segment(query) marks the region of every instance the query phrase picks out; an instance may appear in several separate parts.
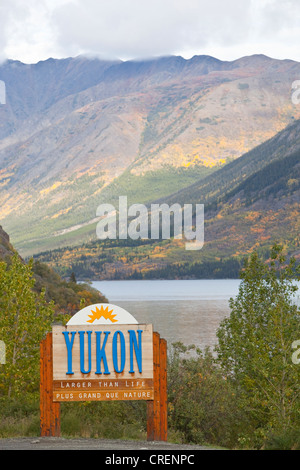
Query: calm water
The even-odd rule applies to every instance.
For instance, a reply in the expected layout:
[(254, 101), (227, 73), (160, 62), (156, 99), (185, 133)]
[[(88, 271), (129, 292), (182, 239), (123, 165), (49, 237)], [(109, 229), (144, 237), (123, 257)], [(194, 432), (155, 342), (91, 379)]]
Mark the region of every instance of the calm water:
[(93, 287), (101, 291), (108, 299), (110, 303), (121, 306), (134, 316), (139, 323), (152, 323), (155, 331), (159, 332), (170, 344), (175, 341), (182, 341), (185, 345), (194, 344), (201, 348), (214, 345), (216, 341), (216, 331), (222, 319), (229, 314), (228, 299), (237, 295), (240, 280), (135, 280), (130, 281), (96, 281), (92, 283)]

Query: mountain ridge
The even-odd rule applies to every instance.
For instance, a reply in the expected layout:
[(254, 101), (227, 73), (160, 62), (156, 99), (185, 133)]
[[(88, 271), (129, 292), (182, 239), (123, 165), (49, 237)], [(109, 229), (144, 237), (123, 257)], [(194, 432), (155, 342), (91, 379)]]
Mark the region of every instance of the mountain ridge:
[[(156, 198), (169, 196), (176, 188), (180, 189), (210, 172), (214, 171), (270, 138), (300, 115), (300, 109), (291, 103), (291, 83), (300, 76), (300, 63), (288, 60), (280, 61), (261, 55), (255, 55), (227, 62), (208, 56), (197, 56), (188, 60), (174, 56), (141, 61), (103, 61), (82, 57), (57, 60), (52, 58), (33, 65), (10, 63), (0, 65), (0, 79), (7, 83), (7, 104), (0, 107), (0, 217), (3, 225), (11, 235), (14, 244), (24, 256), (61, 243), (67, 244), (69, 239), (60, 240), (55, 234), (78, 226), (82, 227), (95, 218), (96, 209), (100, 203), (114, 201), (118, 195), (118, 187), (125, 188), (132, 202), (149, 202)], [(87, 239), (91, 237), (92, 223), (89, 233), (78, 233), (72, 243), (79, 240), (81, 235)], [(145, 184), (139, 193), (134, 189)]]

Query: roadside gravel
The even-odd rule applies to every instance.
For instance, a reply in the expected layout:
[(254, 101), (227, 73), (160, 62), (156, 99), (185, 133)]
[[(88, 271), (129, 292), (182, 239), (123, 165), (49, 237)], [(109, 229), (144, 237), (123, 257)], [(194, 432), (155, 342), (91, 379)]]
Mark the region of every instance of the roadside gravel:
[(37, 438), (14, 438), (0, 439), (0, 450), (135, 450), (150, 450), (154, 451), (161, 450), (165, 450), (176, 451), (181, 450), (185, 451), (200, 450), (214, 450), (210, 447), (206, 447), (197, 445), (189, 445), (175, 444), (164, 442), (137, 441), (121, 440), (91, 439), (77, 438), (79, 439), (70, 439), (50, 437), (39, 437)]

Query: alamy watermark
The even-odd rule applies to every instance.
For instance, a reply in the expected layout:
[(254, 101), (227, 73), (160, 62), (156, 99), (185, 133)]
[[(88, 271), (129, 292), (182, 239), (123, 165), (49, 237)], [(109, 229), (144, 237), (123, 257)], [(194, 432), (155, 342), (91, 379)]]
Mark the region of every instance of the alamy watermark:
[(293, 364), (295, 364), (299, 365), (300, 363), (300, 340), (297, 340), (292, 343), (292, 349), (293, 349), (297, 350), (292, 354), (292, 360)]
[(0, 105), (5, 105), (6, 103), (6, 89), (5, 82), (1, 80), (0, 81)]
[(97, 238), (102, 240), (107, 239), (119, 239), (123, 240), (129, 238), (134, 240), (141, 239), (169, 239), (173, 236), (176, 239), (186, 239), (185, 250), (200, 250), (204, 244), (204, 205), (202, 204), (184, 204), (182, 208), (181, 204), (175, 203), (170, 206), (167, 204), (151, 204), (150, 210), (143, 204), (133, 204), (128, 207), (127, 202), (127, 196), (120, 196), (119, 201), (118, 210), (111, 204), (102, 204), (98, 206), (96, 213), (97, 217), (102, 217), (98, 223), (96, 229)]
[(293, 91), (291, 99), (293, 104), (296, 105), (300, 104), (300, 80), (295, 80), (292, 84), (292, 89), (296, 91)]
[(4, 341), (0, 340), (0, 364), (5, 364), (6, 362), (6, 346)]

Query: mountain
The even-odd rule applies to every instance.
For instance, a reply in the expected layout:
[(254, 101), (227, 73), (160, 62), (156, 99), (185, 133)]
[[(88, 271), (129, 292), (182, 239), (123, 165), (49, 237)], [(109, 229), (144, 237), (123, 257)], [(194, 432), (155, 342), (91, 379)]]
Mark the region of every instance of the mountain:
[(268, 259), (271, 246), (275, 243), (283, 244), (286, 255), (293, 256), (300, 262), (300, 215), (299, 211), (300, 191), (300, 119), (271, 139), (205, 178), (166, 198), (168, 203), (190, 204), (205, 203), (205, 237), (203, 249), (196, 251), (185, 251), (184, 240), (121, 240), (92, 241), (75, 247), (63, 248), (38, 254), (36, 258), (50, 264), (65, 277), (73, 271), (81, 278), (95, 279), (156, 278), (219, 278), (230, 277), (237, 278), (242, 265), (243, 258), (256, 249), (264, 259)]
[(13, 255), (15, 251), (13, 247), (10, 242), (9, 235), (5, 232), (1, 226), (0, 227), (0, 260), (5, 261), (11, 256)]
[[(294, 155), (298, 155), (300, 150), (300, 120), (296, 120), (272, 138), (248, 152), (236, 160), (226, 165), (225, 167), (206, 178), (200, 180), (191, 185), (164, 198), (164, 202), (171, 204), (175, 202), (183, 203), (202, 203), (211, 206), (215, 206), (218, 201), (224, 200), (224, 195), (233, 193), (234, 188), (242, 187), (247, 180), (255, 180), (260, 171), (266, 167), (271, 168), (273, 163)], [(289, 167), (285, 169), (289, 172)], [(267, 170), (263, 170), (264, 175)]]
[(30, 65), (10, 60), (0, 66), (0, 79), (6, 83), (6, 105), (0, 105), (0, 220), (21, 255), (26, 256), (49, 249), (95, 240), (96, 208), (103, 202), (116, 202), (119, 195), (127, 194), (129, 202), (148, 203), (156, 199), (169, 197), (175, 189), (180, 190), (209, 177), (213, 173), (273, 136), (300, 116), (300, 109), (291, 102), (291, 84), (300, 77), (300, 64), (290, 60), (279, 61), (262, 55), (257, 55), (226, 62), (207, 56), (196, 56), (189, 60), (174, 56), (141, 61), (104, 61), (82, 57), (59, 60), (51, 59)]

